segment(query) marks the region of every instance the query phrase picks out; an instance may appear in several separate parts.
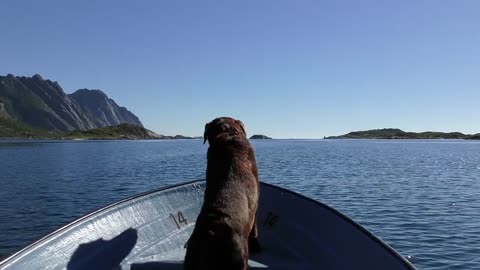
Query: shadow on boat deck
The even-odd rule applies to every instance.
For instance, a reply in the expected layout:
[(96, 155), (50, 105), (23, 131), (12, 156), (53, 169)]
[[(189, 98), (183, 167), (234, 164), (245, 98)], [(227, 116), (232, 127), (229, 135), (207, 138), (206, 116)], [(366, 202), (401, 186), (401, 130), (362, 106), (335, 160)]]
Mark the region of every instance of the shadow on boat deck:
[(126, 258), (136, 244), (138, 238), (137, 229), (129, 228), (117, 236), (110, 240), (99, 239), (88, 243), (82, 244), (76, 249), (67, 265), (67, 270), (94, 269), (120, 269), (120, 264), (124, 258)]
[[(175, 262), (151, 262), (147, 263), (137, 264), (132, 264), (130, 270), (161, 270), (183, 270), (183, 263)], [(247, 269), (265, 269), (265, 267), (251, 267), (251, 266)]]
[[(137, 243), (138, 237), (138, 233), (136, 229), (130, 228), (110, 240), (105, 240), (102, 238), (84, 244), (80, 244), (73, 254), (67, 266), (67, 270), (96, 269), (122, 269), (120, 265), (123, 260), (128, 256)], [(158, 262), (135, 263), (130, 266), (130, 270), (152, 270), (156, 269), (169, 270), (183, 270), (183, 262), (177, 261), (162, 261)], [(265, 267), (260, 267), (250, 266), (249, 269), (265, 269)]]
[[(110, 240), (105, 240), (101, 238), (88, 243), (80, 244), (73, 254), (68, 263), (67, 270), (100, 269), (122, 269), (120, 265), (123, 260), (127, 257), (137, 243), (138, 237), (137, 229), (130, 228)], [(130, 270), (183, 270), (183, 262), (173, 261), (163, 261), (159, 262), (135, 263), (131, 265)], [(250, 266), (249, 269), (266, 269), (263, 267), (254, 267)]]
[(165, 262), (147, 262), (149, 263), (136, 264), (132, 264), (130, 270), (160, 270), (158, 269), (167, 270), (183, 270), (183, 264), (181, 263), (171, 262), (173, 263)]

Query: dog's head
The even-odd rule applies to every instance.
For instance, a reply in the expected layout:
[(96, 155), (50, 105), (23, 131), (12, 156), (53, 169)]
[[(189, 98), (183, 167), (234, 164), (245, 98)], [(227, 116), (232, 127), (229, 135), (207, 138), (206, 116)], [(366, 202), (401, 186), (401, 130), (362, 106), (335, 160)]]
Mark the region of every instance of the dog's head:
[(243, 123), (239, 120), (234, 119), (229, 117), (220, 117), (213, 120), (205, 125), (204, 140), (204, 144), (208, 139), (210, 145), (214, 139), (219, 135), (223, 133), (226, 133), (234, 135), (239, 135), (246, 138), (246, 132)]

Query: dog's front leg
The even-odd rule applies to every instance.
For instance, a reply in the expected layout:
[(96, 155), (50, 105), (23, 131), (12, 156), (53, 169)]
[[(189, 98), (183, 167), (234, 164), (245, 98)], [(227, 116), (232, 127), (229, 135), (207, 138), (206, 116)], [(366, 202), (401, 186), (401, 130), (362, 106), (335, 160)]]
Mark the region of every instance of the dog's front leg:
[(257, 217), (256, 212), (253, 225), (249, 235), (249, 251), (255, 253), (256, 253), (260, 252), (262, 248), (261, 247), (259, 243), (258, 236)]

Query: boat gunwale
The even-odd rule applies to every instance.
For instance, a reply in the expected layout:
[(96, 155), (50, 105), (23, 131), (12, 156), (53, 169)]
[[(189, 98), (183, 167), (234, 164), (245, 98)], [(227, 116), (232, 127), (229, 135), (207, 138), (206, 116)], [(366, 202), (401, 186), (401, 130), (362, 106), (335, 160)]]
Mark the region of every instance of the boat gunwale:
[[(120, 200), (99, 208), (64, 225), (57, 229), (56, 229), (35, 241), (18, 251), (0, 261), (0, 267), (3, 267), (15, 262), (18, 259), (28, 254), (28, 250), (33, 248), (45, 240), (58, 234), (97, 214), (114, 207), (132, 200), (150, 195), (167, 190), (199, 183), (205, 182), (205, 179), (200, 179), (174, 184), (144, 192)], [(408, 268), (415, 270), (414, 265), (389, 245), (374, 234), (352, 219), (338, 210), (321, 202), (291, 190), (268, 183), (262, 181), (261, 184), (280, 191), (283, 192), (288, 193), (297, 197), (315, 204), (329, 211), (348, 222), (361, 232), (376, 242)]]

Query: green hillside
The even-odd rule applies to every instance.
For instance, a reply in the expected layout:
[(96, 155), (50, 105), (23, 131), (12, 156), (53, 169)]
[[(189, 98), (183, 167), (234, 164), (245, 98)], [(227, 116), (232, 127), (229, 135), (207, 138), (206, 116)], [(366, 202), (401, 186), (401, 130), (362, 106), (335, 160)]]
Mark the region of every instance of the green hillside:
[(418, 133), (414, 132), (406, 132), (399, 129), (387, 128), (383, 129), (379, 129), (363, 131), (359, 131), (351, 132), (347, 134), (339, 136), (330, 136), (325, 139), (469, 139), (472, 135), (466, 135), (462, 133), (458, 132), (452, 132), (448, 133), (440, 132), (430, 132), (432, 131)]
[(33, 128), (19, 121), (11, 119), (4, 114), (0, 112), (0, 139), (4, 138), (33, 139), (55, 139), (60, 138), (61, 133), (59, 133)]
[(119, 125), (100, 128), (84, 131), (75, 131), (68, 133), (63, 136), (64, 139), (166, 139), (166, 137), (155, 133), (149, 130), (142, 127), (130, 124), (121, 124)]

